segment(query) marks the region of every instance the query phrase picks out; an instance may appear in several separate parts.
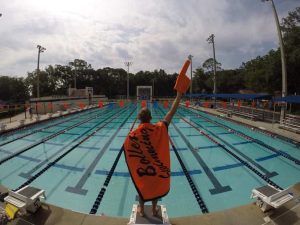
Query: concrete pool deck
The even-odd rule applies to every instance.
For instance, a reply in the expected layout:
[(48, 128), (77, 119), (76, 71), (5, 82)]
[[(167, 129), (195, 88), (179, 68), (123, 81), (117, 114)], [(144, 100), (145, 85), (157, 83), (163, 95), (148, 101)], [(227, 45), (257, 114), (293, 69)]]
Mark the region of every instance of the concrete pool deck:
[[(264, 213), (262, 212), (260, 208), (253, 203), (238, 207), (218, 212), (215, 212), (203, 215), (199, 215), (169, 219), (172, 225), (193, 225), (197, 224), (206, 225), (278, 225), (300, 225), (300, 183), (293, 186), (295, 195), (294, 199), (278, 209)], [(92, 215), (80, 213), (47, 204), (43, 204), (41, 208), (34, 214), (20, 217), (8, 223), (10, 225), (26, 225), (30, 224), (41, 225), (100, 225), (126, 225), (129, 221), (129, 216), (131, 209), (128, 209), (128, 218), (121, 218), (105, 216)]]
[[(85, 111), (93, 108), (97, 108), (97, 106), (96, 105), (92, 105), (80, 110), (82, 109), (71, 109), (68, 111), (60, 111), (50, 114), (45, 114), (37, 116), (36, 114), (33, 114), (31, 119), (28, 115), (26, 120), (23, 115), (24, 114), (17, 115), (13, 118), (12, 122), (9, 122), (9, 119), (2, 119), (0, 120), (0, 124), (4, 124), (6, 127), (4, 132), (9, 132), (15, 130), (13, 129), (17, 129), (25, 127), (30, 125), (34, 125), (35, 123), (44, 121), (57, 118), (61, 116), (65, 116), (74, 114), (76, 113)], [(19, 122), (23, 120), (24, 124), (22, 126)], [(1, 135), (1, 131), (0, 129), (0, 133)], [(51, 118), (50, 116), (51, 114)]]

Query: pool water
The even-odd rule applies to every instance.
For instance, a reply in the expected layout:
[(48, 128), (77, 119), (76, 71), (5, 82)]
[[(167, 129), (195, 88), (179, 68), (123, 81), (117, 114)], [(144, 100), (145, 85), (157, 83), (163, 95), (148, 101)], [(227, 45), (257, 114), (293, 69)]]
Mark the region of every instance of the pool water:
[[(80, 113), (49, 121), (5, 135), (0, 136), (0, 183), (12, 189), (16, 189), (27, 184), (46, 190), (46, 202), (69, 209), (89, 214), (115, 162), (116, 167), (104, 194), (98, 206), (97, 214), (104, 214), (110, 216), (129, 217), (132, 206), (136, 201), (137, 194), (129, 175), (123, 153), (118, 161), (116, 159), (128, 132), (138, 126), (137, 115), (140, 108), (139, 104), (128, 104), (121, 108), (116, 105), (99, 109), (91, 109)], [(169, 194), (158, 202), (167, 206), (169, 217), (179, 217), (199, 214), (203, 214), (203, 205), (211, 212), (222, 210), (243, 205), (251, 202), (250, 195), (253, 188), (265, 185), (270, 181), (282, 188), (288, 187), (300, 181), (300, 167), (299, 163), (300, 153), (299, 147), (293, 143), (266, 135), (239, 124), (195, 110), (180, 107), (169, 126), (169, 135), (174, 147), (170, 144), (171, 158), (171, 188)], [(148, 105), (151, 110), (154, 123), (162, 119), (168, 110), (160, 105)], [(187, 171), (186, 173), (179, 161), (179, 159)]]

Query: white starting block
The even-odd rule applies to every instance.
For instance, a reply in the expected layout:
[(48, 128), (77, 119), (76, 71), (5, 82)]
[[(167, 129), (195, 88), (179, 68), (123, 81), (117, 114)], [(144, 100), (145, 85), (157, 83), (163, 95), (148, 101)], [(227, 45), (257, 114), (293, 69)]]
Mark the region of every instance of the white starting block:
[(130, 225), (159, 225), (157, 224), (171, 225), (168, 217), (166, 207), (162, 205), (157, 205), (157, 206), (159, 209), (158, 215), (157, 216), (153, 216), (152, 213), (152, 206), (150, 205), (145, 205), (144, 208), (144, 214), (145, 214), (142, 218), (137, 211), (138, 205), (139, 204), (134, 204), (132, 210), (129, 223), (127, 224)]
[(13, 219), (18, 210), (21, 214), (25, 214), (27, 212), (33, 213), (36, 212), (41, 205), (41, 199), (45, 199), (45, 191), (40, 189), (28, 186), (26, 186), (16, 192), (9, 190), (8, 196), (3, 199), (6, 203), (6, 211), (10, 218)]
[(261, 208), (263, 212), (265, 212), (273, 208), (278, 208), (282, 205), (293, 199), (293, 195), (294, 195), (293, 191), (291, 187), (284, 190), (277, 189), (274, 187), (270, 185), (265, 185), (267, 186), (260, 187), (252, 190), (251, 199), (256, 198), (256, 204)]

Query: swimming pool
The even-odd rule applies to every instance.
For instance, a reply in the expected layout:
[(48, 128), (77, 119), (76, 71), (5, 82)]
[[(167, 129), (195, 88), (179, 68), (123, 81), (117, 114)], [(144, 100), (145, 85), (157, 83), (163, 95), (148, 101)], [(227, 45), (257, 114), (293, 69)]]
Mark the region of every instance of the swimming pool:
[[(12, 189), (16, 189), (28, 184), (45, 190), (48, 203), (84, 213), (90, 213), (93, 208), (97, 208), (97, 214), (104, 214), (110, 216), (129, 217), (132, 206), (136, 201), (136, 192), (129, 175), (124, 157), (120, 152), (122, 144), (130, 130), (138, 126), (137, 115), (140, 105), (129, 104), (122, 108), (116, 105), (99, 109), (91, 109), (87, 111), (42, 123), (34, 126), (5, 135), (0, 136), (0, 183)], [(160, 201), (167, 206), (169, 217), (179, 217), (217, 211), (239, 206), (251, 202), (249, 197), (252, 189), (269, 183), (285, 188), (300, 181), (299, 147), (293, 143), (266, 135), (239, 124), (192, 109), (180, 107), (169, 127), (169, 131), (171, 143), (171, 189), (169, 194)], [(160, 121), (167, 111), (161, 105), (157, 107), (149, 106), (152, 112), (153, 122)]]

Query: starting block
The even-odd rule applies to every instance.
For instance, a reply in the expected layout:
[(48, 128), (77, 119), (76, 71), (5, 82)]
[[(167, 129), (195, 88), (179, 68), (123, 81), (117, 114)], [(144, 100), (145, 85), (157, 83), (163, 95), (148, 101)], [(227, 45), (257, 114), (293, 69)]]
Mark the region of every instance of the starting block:
[(168, 217), (166, 207), (162, 205), (157, 205), (157, 206), (159, 209), (159, 211), (157, 216), (153, 216), (152, 213), (152, 205), (145, 205), (144, 208), (144, 216), (142, 217), (140, 216), (138, 212), (137, 213), (138, 204), (134, 204), (132, 210), (129, 223), (127, 224), (130, 225), (159, 225), (157, 224), (171, 225)]
[(256, 188), (252, 190), (251, 198), (257, 199), (256, 200), (256, 205), (260, 207), (263, 212), (265, 212), (271, 209), (278, 208), (289, 201), (293, 199), (294, 195), (293, 191), (291, 187), (283, 190), (278, 189), (270, 185), (267, 185), (262, 187)]
[(41, 199), (45, 199), (45, 191), (40, 189), (28, 186), (26, 186), (21, 189), (15, 192), (10, 190), (9, 189), (8, 196), (4, 198), (4, 200), (6, 204), (6, 208), (5, 208), (7, 215), (9, 215), (10, 219), (14, 219), (15, 215), (19, 210), (21, 214), (25, 214), (27, 212), (34, 213), (38, 210), (41, 205)]

